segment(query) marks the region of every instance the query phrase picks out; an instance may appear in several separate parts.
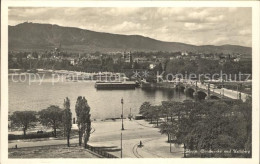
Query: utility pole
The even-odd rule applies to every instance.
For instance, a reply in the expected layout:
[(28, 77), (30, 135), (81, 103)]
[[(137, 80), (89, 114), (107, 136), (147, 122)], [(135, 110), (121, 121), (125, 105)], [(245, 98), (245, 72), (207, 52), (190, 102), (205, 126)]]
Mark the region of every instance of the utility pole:
[(122, 131), (121, 134), (121, 159), (123, 157), (122, 154), (123, 149), (122, 146)]
[(122, 116), (121, 114), (122, 122), (122, 129), (120, 130), (124, 130), (123, 119), (123, 105), (124, 101), (123, 103), (123, 98), (121, 99), (122, 109)]

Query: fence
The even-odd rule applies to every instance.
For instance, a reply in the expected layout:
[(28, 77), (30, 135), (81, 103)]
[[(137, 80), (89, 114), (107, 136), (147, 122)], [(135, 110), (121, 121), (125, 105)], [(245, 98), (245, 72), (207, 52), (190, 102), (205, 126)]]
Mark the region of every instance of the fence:
[(202, 152), (204, 153), (200, 152), (201, 153), (195, 152), (186, 152), (184, 157), (187, 158), (251, 158), (251, 154), (248, 152), (242, 152), (244, 153), (240, 152)]
[(104, 157), (105, 158), (118, 158), (118, 157), (111, 154), (103, 150), (101, 149), (103, 148), (94, 147), (89, 145), (88, 144), (86, 148), (89, 149), (89, 150), (94, 152)]

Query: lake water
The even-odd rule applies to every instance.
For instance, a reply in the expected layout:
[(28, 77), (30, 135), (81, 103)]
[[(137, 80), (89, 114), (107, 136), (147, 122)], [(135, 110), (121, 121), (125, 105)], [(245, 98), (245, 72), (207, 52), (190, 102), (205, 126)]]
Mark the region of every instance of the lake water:
[[(73, 117), (75, 117), (75, 106), (76, 100), (78, 96), (85, 96), (91, 109), (92, 118), (99, 119), (109, 118), (116, 117), (120, 117), (122, 108), (121, 103), (121, 98), (125, 99), (124, 100), (124, 116), (127, 116), (130, 112), (130, 107), (133, 115), (138, 114), (139, 108), (143, 102), (148, 101), (153, 105), (157, 105), (161, 104), (161, 101), (171, 100), (182, 101), (187, 97), (183, 93), (179, 93), (173, 89), (154, 89), (144, 90), (140, 88), (136, 88), (135, 90), (97, 90), (94, 86), (96, 82), (64, 82), (56, 80), (53, 84), (52, 77), (46, 75), (43, 81), (39, 86), (40, 80), (37, 80), (29, 85), (29, 80), (24, 80), (26, 77), (16, 76), (11, 77), (9, 74), (9, 112), (27, 110), (31, 110), (38, 111), (46, 108), (51, 105), (57, 105), (63, 108), (63, 102), (66, 96), (70, 99), (71, 103), (71, 110), (73, 114)], [(17, 80), (20, 78), (25, 81), (24, 82)], [(20, 81), (16, 82), (13, 81)]]

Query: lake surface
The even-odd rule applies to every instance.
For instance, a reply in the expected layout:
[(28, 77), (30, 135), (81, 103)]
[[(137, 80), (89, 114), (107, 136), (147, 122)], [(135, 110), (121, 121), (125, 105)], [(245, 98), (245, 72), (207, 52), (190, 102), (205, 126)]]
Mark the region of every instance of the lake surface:
[(64, 98), (68, 97), (71, 102), (71, 110), (73, 114), (73, 117), (75, 117), (75, 106), (76, 100), (78, 96), (85, 96), (91, 109), (92, 118), (99, 119), (118, 117), (120, 117), (122, 108), (121, 102), (121, 98), (125, 99), (124, 100), (124, 115), (125, 117), (129, 114), (131, 109), (132, 114), (138, 114), (140, 106), (143, 102), (148, 101), (153, 105), (157, 105), (161, 104), (161, 101), (170, 100), (183, 101), (186, 97), (183, 93), (179, 93), (173, 89), (154, 89), (144, 90), (140, 88), (136, 88), (135, 90), (97, 90), (94, 86), (96, 82), (63, 82), (54, 78), (56, 83), (53, 83), (53, 76), (45, 76), (43, 81), (40, 86), (40, 80), (35, 80), (29, 85), (28, 75), (21, 77), (20, 75), (14, 76), (9, 75), (9, 112), (27, 110), (31, 110), (38, 111), (46, 108), (51, 105), (57, 105), (63, 107)]

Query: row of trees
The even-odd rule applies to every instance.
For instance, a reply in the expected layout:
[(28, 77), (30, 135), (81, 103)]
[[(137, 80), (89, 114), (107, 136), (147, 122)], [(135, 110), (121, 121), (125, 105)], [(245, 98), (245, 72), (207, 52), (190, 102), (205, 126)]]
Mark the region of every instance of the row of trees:
[(219, 61), (208, 59), (203, 59), (190, 61), (189, 59), (179, 59), (175, 60), (167, 61), (164, 69), (165, 69), (166, 74), (170, 73), (175, 74), (181, 73), (183, 75), (192, 73), (195, 74), (210, 74), (212, 75), (216, 73), (220, 73), (221, 71), (226, 74), (232, 74), (232, 75), (241, 73), (246, 74), (244, 73), (251, 74), (252, 72), (252, 61), (241, 61), (237, 62), (231, 61), (226, 61), (223, 65), (219, 64)]
[[(70, 107), (70, 101), (68, 97), (65, 97), (62, 110), (59, 106), (52, 105), (47, 108), (42, 110), (38, 112), (32, 111), (16, 111), (10, 116), (11, 126), (18, 128), (22, 128), (24, 136), (26, 135), (26, 131), (31, 128), (35, 127), (37, 123), (39, 123), (44, 126), (52, 128), (54, 137), (57, 137), (57, 130), (59, 129), (63, 131), (67, 139), (67, 145), (70, 146), (70, 139), (72, 124), (72, 115)], [(79, 144), (81, 147), (82, 141), (83, 136), (84, 138), (84, 146), (86, 147), (90, 137), (91, 129), (90, 108), (85, 97), (79, 96), (76, 103), (75, 109), (77, 117), (77, 121), (79, 138)]]
[(153, 106), (148, 102), (143, 103), (140, 108), (140, 112), (146, 119), (152, 123), (156, 123), (159, 128), (161, 133), (168, 135), (168, 142), (174, 141), (175, 143), (184, 144), (184, 149), (200, 152), (201, 150), (212, 151), (216, 151), (245, 150), (249, 151), (251, 156), (252, 146), (252, 103), (251, 99), (247, 99), (246, 102), (238, 101), (228, 101), (220, 100), (197, 102), (186, 100), (183, 102), (167, 101), (163, 101), (161, 106)]
[(59, 60), (43, 59), (23, 59), (20, 57), (15, 60), (13, 60), (10, 56), (8, 59), (8, 67), (11, 69), (33, 69), (31, 68), (38, 69), (48, 69), (65, 70), (63, 69), (74, 71), (95, 72), (103, 71), (116, 72), (120, 72), (124, 69), (146, 69), (149, 67), (149, 63), (141, 63), (133, 62), (132, 64), (123, 62), (123, 59), (119, 58), (117, 62), (115, 64), (112, 57), (109, 57), (97, 59), (80, 59), (77, 63), (76, 65), (71, 65), (70, 60), (64, 59)]

